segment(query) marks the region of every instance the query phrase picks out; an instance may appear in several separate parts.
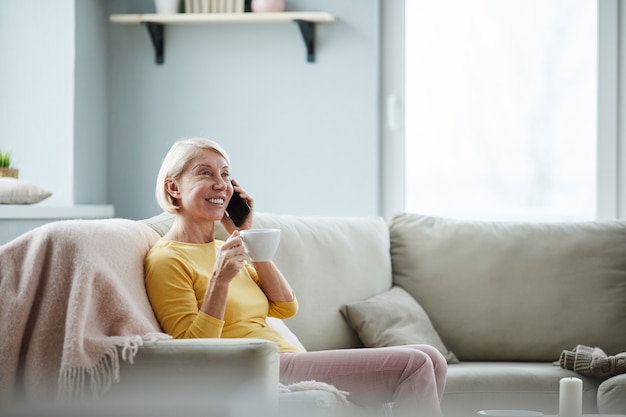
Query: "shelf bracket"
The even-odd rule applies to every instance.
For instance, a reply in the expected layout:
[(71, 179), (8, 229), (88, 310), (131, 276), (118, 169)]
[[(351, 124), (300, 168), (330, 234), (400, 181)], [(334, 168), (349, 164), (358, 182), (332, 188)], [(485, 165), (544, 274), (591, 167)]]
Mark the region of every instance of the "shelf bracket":
[(298, 24), (307, 50), (307, 62), (315, 62), (315, 32), (316, 24), (317, 23), (300, 19), (293, 20)]
[(164, 64), (164, 46), (165, 42), (164, 35), (164, 24), (157, 23), (151, 22), (141, 22), (146, 26), (155, 51), (155, 60), (157, 64)]

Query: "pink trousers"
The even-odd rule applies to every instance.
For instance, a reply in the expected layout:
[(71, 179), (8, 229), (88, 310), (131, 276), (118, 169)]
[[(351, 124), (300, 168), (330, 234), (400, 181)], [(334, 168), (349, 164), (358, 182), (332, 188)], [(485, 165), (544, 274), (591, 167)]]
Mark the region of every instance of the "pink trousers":
[(445, 386), (447, 367), (446, 359), (434, 348), (428, 345), (407, 345), (395, 347), (348, 349), (294, 353), (281, 353), (280, 358), (280, 382), (286, 385), (297, 382), (313, 380), (328, 383), (341, 390), (349, 392), (349, 401), (361, 406), (375, 406), (394, 401), (393, 411), (395, 416), (441, 416), (440, 404)]

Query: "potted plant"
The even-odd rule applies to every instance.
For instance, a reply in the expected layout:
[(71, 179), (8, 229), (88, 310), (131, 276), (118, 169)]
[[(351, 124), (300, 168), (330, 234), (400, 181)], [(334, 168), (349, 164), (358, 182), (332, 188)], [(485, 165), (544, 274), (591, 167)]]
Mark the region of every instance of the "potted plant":
[(18, 169), (12, 168), (12, 160), (10, 151), (4, 152), (0, 151), (0, 177), (9, 177), (18, 178)]

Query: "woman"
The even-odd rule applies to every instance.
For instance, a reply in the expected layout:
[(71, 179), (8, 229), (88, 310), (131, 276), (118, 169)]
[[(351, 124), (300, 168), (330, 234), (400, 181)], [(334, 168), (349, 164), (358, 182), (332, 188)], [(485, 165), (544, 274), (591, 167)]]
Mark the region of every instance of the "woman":
[[(230, 178), (230, 159), (220, 145), (207, 139), (197, 138), (176, 141), (164, 159), (156, 183), (156, 199), (165, 211), (176, 214), (172, 227), (149, 252), (145, 260), (147, 293), (156, 315), (164, 331), (176, 338), (260, 338), (276, 342), (280, 351), (280, 379), (283, 384), (312, 380), (328, 383), (350, 394), (349, 399), (358, 405), (369, 406), (395, 401), (394, 414), (399, 416), (420, 415), (441, 415), (440, 402), (444, 389), (447, 366), (445, 359), (436, 349), (426, 345), (415, 345), (398, 347), (301, 352), (267, 325), (266, 317), (288, 318), (298, 312), (297, 300), (288, 282), (273, 262), (246, 262), (239, 230), (251, 229), (254, 213), (254, 200), (238, 183)], [(252, 210), (240, 227), (236, 227), (226, 212), (227, 205), (236, 190)], [(219, 220), (231, 236), (224, 242), (214, 240), (214, 222)]]

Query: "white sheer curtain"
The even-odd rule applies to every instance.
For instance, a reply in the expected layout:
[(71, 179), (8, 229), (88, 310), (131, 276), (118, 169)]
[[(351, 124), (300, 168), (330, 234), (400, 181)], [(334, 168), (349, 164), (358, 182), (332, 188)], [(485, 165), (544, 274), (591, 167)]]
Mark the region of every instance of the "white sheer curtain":
[(596, 219), (597, 192), (598, 24), (597, 0), (408, 0), (405, 4), (404, 88), (404, 205), (406, 211), (454, 217), (523, 220)]

